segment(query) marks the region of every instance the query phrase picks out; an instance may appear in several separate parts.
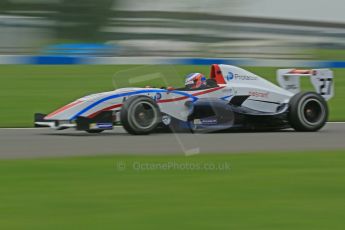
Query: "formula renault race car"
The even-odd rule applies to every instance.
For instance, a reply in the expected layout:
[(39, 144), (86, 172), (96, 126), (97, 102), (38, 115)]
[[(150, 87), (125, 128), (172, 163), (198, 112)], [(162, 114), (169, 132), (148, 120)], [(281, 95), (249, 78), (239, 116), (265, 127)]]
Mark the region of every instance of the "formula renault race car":
[[(129, 134), (145, 134), (166, 129), (174, 131), (209, 132), (228, 130), (276, 130), (290, 128), (300, 131), (317, 131), (325, 125), (328, 117), (328, 110), (327, 101), (334, 95), (333, 72), (328, 69), (301, 70), (295, 69), (281, 69), (277, 71), (277, 79), (280, 87), (250, 72), (235, 66), (213, 64), (211, 68), (210, 78), (206, 80), (206, 86), (198, 89), (178, 88), (124, 88), (83, 97), (47, 115), (43, 114), (35, 114), (35, 126), (40, 127), (44, 126), (54, 128), (58, 130), (69, 128), (74, 128), (92, 133), (96, 133), (112, 129), (116, 125), (122, 125)], [(300, 77), (309, 77), (316, 92), (300, 92)]]

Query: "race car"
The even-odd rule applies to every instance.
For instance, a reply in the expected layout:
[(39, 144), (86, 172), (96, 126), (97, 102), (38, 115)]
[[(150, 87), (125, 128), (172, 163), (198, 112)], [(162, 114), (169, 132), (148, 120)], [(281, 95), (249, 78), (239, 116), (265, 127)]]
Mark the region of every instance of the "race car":
[[(328, 69), (313, 69), (309, 70), (289, 69), (281, 69), (277, 71), (277, 79), (280, 87), (251, 72), (235, 66), (213, 64), (209, 78), (204, 81), (203, 87), (192, 88), (188, 87), (180, 88), (157, 88), (153, 87), (139, 88), (123, 88), (112, 91), (89, 95), (76, 100), (49, 114), (35, 114), (35, 127), (50, 127), (58, 130), (73, 128), (91, 133), (99, 133), (105, 130), (111, 130), (114, 126), (121, 125), (129, 134), (141, 135), (164, 130), (196, 132), (209, 132), (229, 130), (277, 130), (291, 128), (297, 131), (316, 131), (321, 129), (325, 124), (328, 118), (328, 107), (326, 101), (332, 98), (334, 94), (333, 72)], [(300, 77), (309, 77), (316, 92), (301, 92)]]

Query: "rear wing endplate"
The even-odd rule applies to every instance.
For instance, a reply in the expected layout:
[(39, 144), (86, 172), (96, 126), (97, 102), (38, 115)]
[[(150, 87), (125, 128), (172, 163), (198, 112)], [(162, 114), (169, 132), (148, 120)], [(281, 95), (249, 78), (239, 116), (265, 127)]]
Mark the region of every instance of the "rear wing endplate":
[(316, 92), (327, 100), (331, 99), (334, 95), (334, 90), (333, 71), (329, 69), (313, 69), (309, 70), (291, 69), (279, 69), (277, 72), (277, 80), (280, 86), (286, 90), (296, 94), (301, 91), (300, 80), (301, 77), (309, 77), (314, 88)]

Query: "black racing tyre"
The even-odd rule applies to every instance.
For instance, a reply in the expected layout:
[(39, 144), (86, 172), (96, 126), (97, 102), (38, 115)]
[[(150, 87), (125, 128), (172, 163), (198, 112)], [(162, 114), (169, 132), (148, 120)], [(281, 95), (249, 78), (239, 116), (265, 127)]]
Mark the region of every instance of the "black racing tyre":
[(101, 133), (105, 130), (100, 130), (94, 129), (96, 130), (86, 130), (87, 133), (94, 134)]
[(129, 133), (135, 135), (145, 135), (150, 133), (155, 130), (157, 126), (161, 121), (161, 113), (157, 104), (152, 98), (145, 96), (135, 96), (131, 97), (125, 101), (121, 109), (120, 116), (121, 122), (125, 130)]
[(328, 108), (327, 103), (323, 97), (316, 93), (312, 92), (300, 92), (292, 97), (289, 103), (289, 122), (292, 127), (297, 131), (304, 131), (308, 132), (317, 131), (323, 127), (327, 121), (328, 117)]

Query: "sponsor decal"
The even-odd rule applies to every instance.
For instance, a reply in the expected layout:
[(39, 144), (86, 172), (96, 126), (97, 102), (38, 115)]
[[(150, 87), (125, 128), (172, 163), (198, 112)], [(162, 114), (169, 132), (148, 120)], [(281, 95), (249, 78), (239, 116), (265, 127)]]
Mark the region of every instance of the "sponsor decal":
[(97, 123), (97, 127), (101, 129), (111, 129), (113, 127), (112, 123)]
[(227, 76), (226, 77), (226, 78), (228, 81), (233, 80), (234, 76), (232, 72), (228, 72)]
[(156, 93), (156, 94), (153, 99), (156, 101), (160, 100), (162, 98), (162, 94), (160, 93)]
[(251, 96), (261, 98), (267, 98), (269, 94), (269, 92), (264, 92), (250, 91), (249, 94)]
[(203, 118), (201, 119), (195, 119), (194, 122), (195, 125), (216, 125), (218, 122), (216, 118)]
[(235, 74), (234, 78), (236, 79), (234, 80), (249, 80), (247, 81), (252, 80), (257, 80), (257, 77), (255, 76), (245, 75), (241, 75)]
[(97, 129), (97, 124), (95, 123), (91, 123), (89, 126), (90, 129)]
[(200, 119), (194, 119), (194, 123), (195, 125), (199, 125), (202, 124)]
[(113, 124), (111, 123), (91, 123), (89, 127), (91, 128), (89, 129), (111, 129), (113, 128)]
[(163, 115), (162, 118), (162, 120), (163, 124), (168, 125), (171, 123), (171, 117), (167, 115)]

